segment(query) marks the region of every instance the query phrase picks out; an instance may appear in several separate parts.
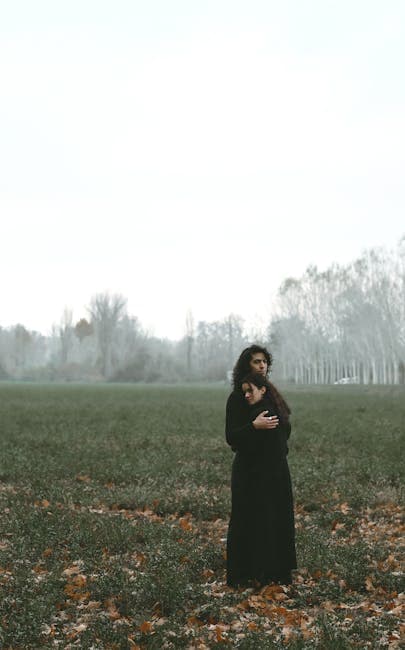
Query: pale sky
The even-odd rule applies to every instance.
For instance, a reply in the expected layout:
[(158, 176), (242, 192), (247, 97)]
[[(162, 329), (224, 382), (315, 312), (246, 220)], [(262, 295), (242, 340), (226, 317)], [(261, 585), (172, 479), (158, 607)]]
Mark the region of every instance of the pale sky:
[(401, 0), (33, 0), (0, 0), (0, 111), (1, 327), (19, 323), (47, 334), (68, 306), (78, 321), (94, 293), (107, 290), (127, 296), (129, 312), (154, 334), (178, 339), (184, 334), (187, 309), (192, 309), (195, 321), (221, 319), (233, 311), (252, 323), (269, 319), (278, 287), (287, 276), (300, 276), (311, 263), (324, 270), (333, 262), (347, 263), (359, 256), (364, 249), (382, 245), (393, 249), (405, 231), (405, 2)]

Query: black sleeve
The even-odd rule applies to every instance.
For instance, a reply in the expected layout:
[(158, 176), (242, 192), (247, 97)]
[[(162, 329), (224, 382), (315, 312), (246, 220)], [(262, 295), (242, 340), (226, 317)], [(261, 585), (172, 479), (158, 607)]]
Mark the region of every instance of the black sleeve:
[(268, 399), (264, 399), (261, 406), (268, 410), (269, 414), (276, 415), (279, 417), (279, 425), (273, 430), (275, 434), (274, 438), (268, 435), (266, 444), (269, 451), (272, 447), (273, 453), (287, 455), (289, 450), (287, 442), (291, 433), (291, 425), (289, 419), (283, 419), (280, 414), (273, 400)]
[(247, 444), (249, 436), (253, 436), (255, 429), (249, 419), (249, 412), (241, 397), (234, 392), (228, 398), (226, 406), (226, 415), (225, 430), (226, 440), (233, 450), (237, 450), (243, 448)]
[(287, 440), (290, 438), (291, 430), (291, 424), (289, 420), (282, 425), (282, 429), (283, 428), (286, 440)]
[(262, 440), (261, 432), (255, 428), (250, 420), (249, 410), (242, 397), (233, 391), (228, 399), (226, 407), (226, 419), (225, 430), (226, 440), (233, 450), (252, 449)]
[(287, 456), (289, 452), (288, 442), (287, 442), (290, 436), (291, 430), (291, 425), (289, 421), (287, 421), (280, 424), (278, 428), (279, 432), (278, 432), (281, 447), (280, 448), (281, 452)]
[(286, 441), (289, 439), (291, 432), (291, 425), (289, 419), (285, 419), (281, 417), (280, 413), (275, 404), (273, 400), (267, 400), (269, 401), (264, 400), (263, 403), (265, 408), (267, 408), (270, 413), (278, 416), (280, 421), (279, 425), (276, 430), (281, 434)]

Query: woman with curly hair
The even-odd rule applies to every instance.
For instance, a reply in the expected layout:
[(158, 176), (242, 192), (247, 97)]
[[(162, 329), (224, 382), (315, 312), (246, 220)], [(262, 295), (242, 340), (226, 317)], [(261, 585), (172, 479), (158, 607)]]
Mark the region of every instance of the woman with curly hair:
[(284, 399), (275, 387), (267, 378), (272, 362), (272, 357), (266, 348), (253, 344), (242, 352), (233, 370), (233, 391), (228, 399), (226, 407), (226, 440), (235, 453), (232, 469), (232, 509), (227, 538), (227, 584), (233, 587), (253, 585), (264, 585), (273, 582), (288, 584), (292, 582), (291, 572), (296, 566), (293, 501), (290, 475), (287, 459), (288, 448), (287, 443), (291, 430), (289, 419), (290, 410)]

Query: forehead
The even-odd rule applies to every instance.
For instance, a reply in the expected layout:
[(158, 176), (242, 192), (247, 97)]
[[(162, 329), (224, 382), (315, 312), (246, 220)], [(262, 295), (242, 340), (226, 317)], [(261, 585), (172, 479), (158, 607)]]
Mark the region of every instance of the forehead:
[(242, 385), (242, 392), (254, 392), (255, 390), (259, 390), (257, 386), (251, 383), (245, 382)]
[(267, 362), (265, 355), (263, 353), (259, 352), (260, 353), (256, 353), (252, 354), (251, 361), (253, 361), (258, 360)]

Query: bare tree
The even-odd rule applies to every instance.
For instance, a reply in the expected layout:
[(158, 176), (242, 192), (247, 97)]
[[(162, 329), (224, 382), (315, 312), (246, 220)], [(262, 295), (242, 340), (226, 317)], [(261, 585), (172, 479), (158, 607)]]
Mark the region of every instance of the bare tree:
[(193, 315), (191, 310), (188, 310), (186, 317), (186, 348), (187, 370), (187, 378), (190, 379), (191, 375), (192, 355), (194, 343), (195, 331), (194, 320)]
[(74, 339), (73, 319), (73, 315), (71, 310), (65, 307), (58, 329), (58, 331), (60, 342), (61, 364), (66, 364), (68, 360), (69, 353), (73, 345)]
[(404, 241), (400, 240), (397, 253), (378, 248), (365, 251), (361, 257), (345, 267), (333, 265), (325, 272), (319, 272), (316, 267), (309, 267), (300, 279), (288, 278), (280, 288), (278, 298), (278, 310), (270, 325), (270, 337), (276, 347), (278, 361), (282, 361), (284, 378), (306, 383), (329, 383), (345, 377), (364, 383), (398, 383), (404, 380), (405, 339), (404, 324), (404, 293), (405, 285), (404, 274), (405, 260)]
[(114, 340), (114, 336), (120, 321), (126, 314), (126, 309), (127, 299), (120, 294), (110, 294), (107, 292), (95, 294), (92, 298), (88, 309), (93, 327), (96, 335), (101, 373), (106, 378), (110, 378), (112, 373), (113, 365), (113, 356), (112, 358)]
[(32, 343), (32, 336), (28, 330), (21, 324), (17, 324), (13, 329), (14, 339), (14, 355), (15, 367), (18, 375), (25, 369), (28, 359), (28, 352), (30, 347)]

